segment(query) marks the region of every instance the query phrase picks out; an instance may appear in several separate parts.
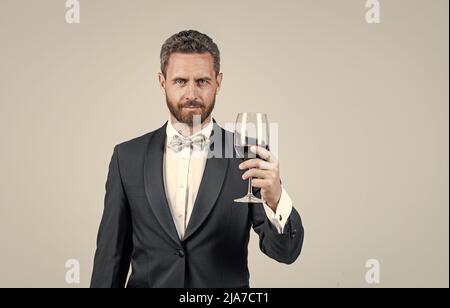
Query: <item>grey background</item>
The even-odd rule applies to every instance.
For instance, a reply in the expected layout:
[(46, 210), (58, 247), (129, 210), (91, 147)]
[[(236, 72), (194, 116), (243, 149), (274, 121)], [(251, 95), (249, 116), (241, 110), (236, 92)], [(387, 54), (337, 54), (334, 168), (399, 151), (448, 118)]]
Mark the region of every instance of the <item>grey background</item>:
[(381, 25), (368, 25), (365, 20), (365, 0), (270, 1), (263, 0), (231, 1), (81, 1), (81, 24), (65, 24), (65, 1), (47, 0), (36, 1), (0, 0), (0, 171), (0, 287), (74, 287), (65, 283), (65, 260), (75, 258), (81, 262), (81, 283), (75, 287), (85, 287), (89, 284), (97, 230), (102, 210), (107, 167), (115, 144), (158, 128), (169, 116), (157, 80), (160, 46), (167, 37), (178, 31), (192, 28), (207, 33), (217, 42), (222, 53), (223, 84), (214, 114), (220, 124), (233, 121), (237, 112), (256, 111), (269, 113), (269, 120), (280, 124), (279, 152), (283, 182), (304, 220), (306, 234), (303, 253), (295, 264), (286, 266), (269, 259), (258, 250), (256, 237), (252, 235), (249, 260), (252, 287), (372, 287), (365, 282), (365, 260), (375, 258), (381, 262), (381, 287), (448, 286), (449, 235), (448, 186), (448, 0), (421, 1), (415, 0), (381, 1)]

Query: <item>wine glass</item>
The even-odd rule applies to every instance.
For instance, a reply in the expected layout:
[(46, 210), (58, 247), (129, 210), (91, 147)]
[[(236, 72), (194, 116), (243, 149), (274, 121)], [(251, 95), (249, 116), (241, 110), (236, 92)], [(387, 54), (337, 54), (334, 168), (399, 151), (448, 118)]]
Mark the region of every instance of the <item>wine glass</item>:
[[(253, 146), (259, 146), (268, 149), (269, 141), (269, 125), (267, 115), (262, 113), (239, 113), (235, 123), (234, 146), (237, 154), (240, 159), (247, 160), (258, 156), (254, 153), (249, 150)], [(233, 200), (238, 203), (263, 203), (263, 200), (253, 195), (252, 188), (252, 177), (249, 177), (247, 196)]]

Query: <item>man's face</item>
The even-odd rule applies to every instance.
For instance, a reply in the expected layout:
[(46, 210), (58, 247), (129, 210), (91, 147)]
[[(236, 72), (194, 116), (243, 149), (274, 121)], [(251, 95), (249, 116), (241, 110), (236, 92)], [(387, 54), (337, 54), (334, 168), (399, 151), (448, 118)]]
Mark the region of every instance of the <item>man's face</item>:
[(216, 95), (221, 86), (222, 74), (216, 75), (214, 69), (213, 58), (210, 53), (194, 54), (172, 53), (169, 58), (166, 75), (165, 78), (160, 72), (159, 79), (161, 87), (165, 93), (167, 105), (172, 115), (178, 122), (187, 124), (192, 127), (194, 122), (194, 116), (201, 117), (201, 122), (209, 121), (211, 113), (214, 108)]

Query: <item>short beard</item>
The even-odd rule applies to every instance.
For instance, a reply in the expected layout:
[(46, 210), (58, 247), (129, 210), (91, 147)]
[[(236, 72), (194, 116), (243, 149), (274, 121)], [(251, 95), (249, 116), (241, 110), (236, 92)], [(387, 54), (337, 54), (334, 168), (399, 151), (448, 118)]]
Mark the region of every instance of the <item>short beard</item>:
[[(200, 116), (201, 124), (203, 124), (206, 119), (210, 116), (215, 106), (215, 96), (213, 99), (212, 103), (207, 107), (195, 101), (190, 101), (183, 104), (173, 104), (169, 99), (166, 94), (166, 101), (168, 108), (172, 114), (179, 123), (183, 123), (187, 125), (193, 129), (194, 124), (198, 125), (198, 119)], [(183, 107), (187, 105), (192, 105), (190, 104), (198, 106), (201, 108), (201, 114), (197, 114), (193, 112), (189, 112), (187, 115), (183, 115)]]

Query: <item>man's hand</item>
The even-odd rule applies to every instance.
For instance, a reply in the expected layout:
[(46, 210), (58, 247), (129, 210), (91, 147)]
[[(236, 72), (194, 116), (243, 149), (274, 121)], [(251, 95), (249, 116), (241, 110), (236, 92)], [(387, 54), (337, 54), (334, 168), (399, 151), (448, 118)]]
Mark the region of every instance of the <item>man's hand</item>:
[(243, 175), (243, 179), (246, 180), (252, 176), (252, 186), (255, 187), (261, 188), (261, 196), (270, 208), (275, 212), (277, 208), (282, 192), (279, 169), (279, 161), (269, 151), (264, 148), (256, 146), (253, 146), (249, 149), (263, 159), (256, 158), (248, 160), (240, 164), (239, 167), (241, 170), (248, 169)]

